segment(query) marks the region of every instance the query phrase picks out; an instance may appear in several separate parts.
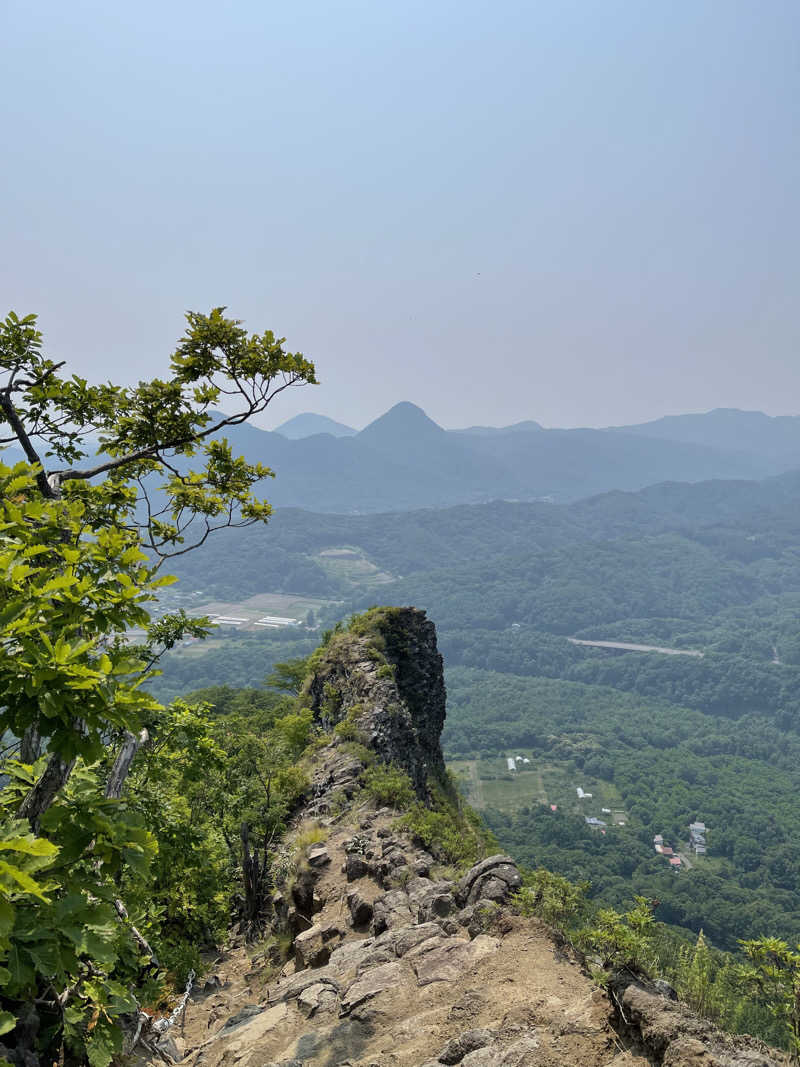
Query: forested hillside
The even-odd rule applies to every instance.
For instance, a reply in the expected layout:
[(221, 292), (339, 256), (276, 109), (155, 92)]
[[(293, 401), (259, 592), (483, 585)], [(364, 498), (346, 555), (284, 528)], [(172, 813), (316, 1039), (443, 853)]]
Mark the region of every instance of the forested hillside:
[[(800, 916), (793, 893), (800, 871), (793, 821), (800, 776), (800, 476), (789, 474), (764, 481), (657, 485), (636, 493), (616, 492), (566, 505), (508, 503), (353, 517), (278, 511), (267, 532), (245, 530), (225, 557), (210, 550), (202, 570), (190, 559), (178, 568), (186, 585), (234, 602), (263, 590), (305, 592), (327, 602), (319, 621), (323, 626), (373, 602), (415, 604), (435, 619), (448, 670), (449, 712), (443, 742), (454, 767), (473, 775), (471, 795), (503, 842), (528, 863), (542, 862), (577, 879), (589, 877), (599, 898), (619, 903), (632, 885), (662, 901), (663, 916), (728, 946), (761, 930), (800, 936)], [(296, 631), (221, 632), (211, 647), (182, 650), (164, 665), (163, 693), (175, 693), (193, 683), (258, 684), (281, 653), (305, 654), (315, 635)], [(595, 807), (543, 803), (583, 780), (596, 782), (626, 812), (626, 824), (602, 835), (586, 826), (583, 815), (599, 815)], [(693, 869), (674, 872), (652, 849), (657, 832), (685, 849), (689, 823), (697, 818), (710, 826), (708, 854), (696, 859)], [(541, 789), (523, 774), (510, 784), (505, 757), (522, 753), (545, 773)], [(573, 644), (569, 638), (650, 645), (703, 655), (634, 652)]]

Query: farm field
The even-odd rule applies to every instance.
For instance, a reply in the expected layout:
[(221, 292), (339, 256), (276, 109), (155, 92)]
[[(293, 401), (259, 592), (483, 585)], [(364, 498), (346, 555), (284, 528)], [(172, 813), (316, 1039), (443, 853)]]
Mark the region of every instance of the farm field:
[[(242, 631), (254, 631), (291, 625), (293, 621), (305, 627), (309, 611), (313, 611), (316, 623), (321, 612), (325, 611), (336, 602), (294, 594), (262, 593), (237, 601), (203, 601), (195, 595), (190, 606), (185, 605), (190, 614), (197, 616), (207, 615), (220, 627), (227, 627)], [(165, 595), (161, 602), (162, 611), (171, 611), (176, 608)], [(210, 648), (210, 643), (206, 642), (205, 647)]]
[(368, 559), (363, 550), (357, 546), (340, 546), (323, 549), (313, 558), (331, 578), (347, 583), (355, 589), (366, 590), (392, 582), (396, 576), (382, 570)]
[[(627, 821), (620, 796), (614, 785), (589, 775), (578, 774), (555, 762), (535, 759), (524, 747), (489, 759), (457, 760), (448, 761), (448, 768), (456, 775), (468, 802), (478, 810), (493, 808), (509, 814), (535, 804), (554, 804), (564, 813), (598, 817), (610, 824)], [(519, 771), (508, 771), (507, 756), (521, 756), (531, 759), (530, 764), (523, 764)], [(577, 786), (592, 796), (581, 800), (577, 795)], [(601, 812), (603, 807), (609, 808), (616, 816)]]

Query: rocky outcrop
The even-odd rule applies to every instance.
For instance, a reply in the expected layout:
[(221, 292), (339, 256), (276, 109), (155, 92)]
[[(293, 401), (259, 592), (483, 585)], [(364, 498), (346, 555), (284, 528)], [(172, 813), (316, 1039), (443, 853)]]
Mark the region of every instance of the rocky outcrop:
[(664, 983), (647, 983), (625, 973), (612, 976), (610, 992), (622, 1028), (648, 1051), (662, 1067), (774, 1067), (778, 1064), (788, 1064), (789, 1060), (749, 1037), (725, 1034), (710, 1022), (695, 1015), (677, 1000), (672, 990), (662, 991), (659, 987)]
[[(508, 899), (520, 875), (505, 855), (475, 865), (458, 883), (438, 876), (434, 858), (393, 825), (393, 812), (361, 812), (331, 817), (324, 849), (328, 862), (306, 867), (309, 893), (320, 903), (311, 926), (295, 938), (292, 958), (277, 972), (257, 973), (243, 951), (225, 960), (218, 975), (205, 982), (189, 1005), (183, 1037), (174, 1046), (186, 1067), (437, 1067), (462, 1064), (468, 1067), (520, 1067), (563, 1064), (591, 1067), (645, 1067), (646, 1061), (622, 1051), (609, 1021), (612, 1010), (604, 994), (555, 949), (545, 929), (514, 914)], [(348, 856), (361, 856), (366, 867), (348, 882)], [(395, 869), (412, 872), (402, 885), (395, 884)], [(318, 843), (306, 851), (317, 856), (322, 852)], [(507, 887), (506, 894), (497, 893), (497, 880)], [(382, 862), (390, 856), (394, 867), (387, 870)], [(502, 868), (504, 878), (491, 876)]]
[[(364, 626), (333, 637), (317, 664), (306, 691), (317, 722), (329, 729), (345, 721), (386, 762), (401, 767), (409, 776), (420, 799), (428, 797), (428, 776), (445, 770), (439, 741), (445, 717), (445, 691), (441, 656), (438, 651), (435, 628), (422, 611), (412, 608), (383, 608), (367, 614)], [(340, 787), (347, 787), (347, 767), (346, 763), (331, 772), (340, 776)], [(328, 790), (336, 783), (328, 782)]]
[(512, 858), (506, 855), (494, 855), (483, 860), (469, 871), (460, 881), (457, 890), (457, 899), (462, 906), (474, 905), (483, 900), (501, 902), (507, 899), (510, 894), (520, 888), (522, 883), (519, 872)]

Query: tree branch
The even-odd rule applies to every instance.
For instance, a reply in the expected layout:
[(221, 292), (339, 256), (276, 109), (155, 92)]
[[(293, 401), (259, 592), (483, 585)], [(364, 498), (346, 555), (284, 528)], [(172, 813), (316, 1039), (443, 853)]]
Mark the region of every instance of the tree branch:
[(252, 415), (260, 412), (250, 404), (248, 411), (232, 416), (228, 416), (211, 426), (190, 435), (185, 435), (167, 442), (162, 442), (147, 446), (107, 461), (92, 468), (81, 470), (65, 470), (60, 472), (62, 480), (86, 480), (141, 460), (158, 458), (158, 453), (166, 449), (175, 449), (199, 442), (229, 425), (237, 425), (247, 420)]
[(43, 496), (50, 499), (58, 499), (59, 495), (49, 483), (41, 458), (34, 448), (26, 429), (6, 391), (0, 391), (0, 406), (6, 419), (11, 426), (29, 462), (40, 468), (36, 476), (37, 485)]

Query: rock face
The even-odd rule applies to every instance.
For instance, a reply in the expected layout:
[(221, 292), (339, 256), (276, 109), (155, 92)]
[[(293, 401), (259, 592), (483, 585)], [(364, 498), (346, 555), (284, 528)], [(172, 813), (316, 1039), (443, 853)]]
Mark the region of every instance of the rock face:
[(332, 640), (329, 654), (322, 657), (310, 685), (309, 694), (316, 721), (329, 728), (347, 719), (385, 762), (395, 764), (407, 772), (419, 797), (424, 800), (428, 795), (427, 778), (430, 773), (443, 773), (444, 765), (439, 741), (445, 717), (445, 693), (442, 658), (438, 651), (435, 628), (422, 611), (412, 608), (387, 608), (374, 611), (366, 633), (346, 633)]

